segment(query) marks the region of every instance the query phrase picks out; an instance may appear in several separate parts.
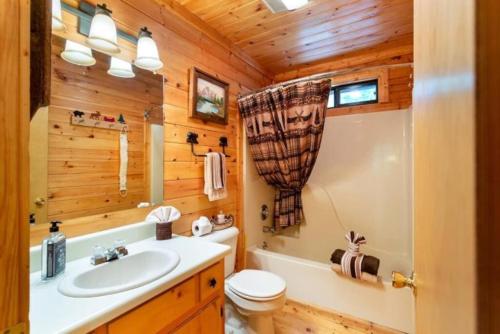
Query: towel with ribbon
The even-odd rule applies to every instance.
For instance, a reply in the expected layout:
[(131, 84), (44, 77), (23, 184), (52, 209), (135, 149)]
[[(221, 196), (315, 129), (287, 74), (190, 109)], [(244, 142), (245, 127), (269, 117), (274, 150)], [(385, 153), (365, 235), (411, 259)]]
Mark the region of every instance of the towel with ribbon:
[(348, 246), (346, 251), (337, 248), (331, 256), (332, 268), (333, 270), (338, 273), (355, 279), (367, 281), (375, 283), (378, 282), (378, 269), (381, 261), (378, 258), (360, 253), (360, 245), (367, 243), (365, 237), (353, 231), (349, 231), (345, 236), (348, 242)]

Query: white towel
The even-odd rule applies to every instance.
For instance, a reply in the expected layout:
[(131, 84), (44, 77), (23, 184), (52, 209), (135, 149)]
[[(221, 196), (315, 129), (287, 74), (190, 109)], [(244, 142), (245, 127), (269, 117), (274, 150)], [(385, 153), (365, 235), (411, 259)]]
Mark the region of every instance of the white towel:
[(127, 190), (127, 178), (128, 156), (128, 138), (126, 132), (122, 132), (120, 135), (120, 159), (119, 182), (119, 188), (121, 196), (126, 196)]
[(176, 208), (172, 206), (161, 206), (151, 211), (146, 218), (146, 222), (155, 223), (162, 223), (171, 222), (175, 221), (179, 219), (181, 215), (179, 210)]
[(204, 192), (208, 197), (209, 201), (213, 201), (222, 199), (227, 197), (226, 172), (226, 168), (225, 155), (221, 153), (210, 152), (205, 156), (204, 167)]

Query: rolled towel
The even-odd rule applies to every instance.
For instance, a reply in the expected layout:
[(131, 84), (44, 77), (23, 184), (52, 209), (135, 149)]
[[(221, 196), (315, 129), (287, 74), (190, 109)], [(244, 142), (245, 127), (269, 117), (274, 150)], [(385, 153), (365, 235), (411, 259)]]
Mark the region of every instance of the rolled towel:
[(175, 221), (179, 219), (181, 215), (179, 210), (172, 206), (163, 206), (157, 208), (153, 210), (148, 214), (146, 218), (146, 222), (155, 223), (164, 223), (171, 222)]
[[(380, 263), (380, 260), (374, 256), (364, 255), (363, 260), (361, 263), (361, 271), (372, 275), (378, 275), (378, 271)], [(341, 263), (342, 258), (345, 253), (345, 251), (340, 249), (336, 249), (331, 256), (331, 261), (332, 263), (340, 265)]]
[[(365, 244), (366, 240), (363, 236), (350, 230), (345, 236), (348, 242), (348, 246), (346, 251), (336, 249), (331, 256), (331, 260), (333, 264), (332, 269), (333, 270), (339, 273), (355, 279), (370, 281), (378, 281), (378, 277), (377, 277), (380, 260), (372, 256), (366, 256), (360, 252), (360, 245)], [(375, 277), (365, 276), (370, 275)]]
[[(378, 283), (379, 279), (380, 278), (376, 275), (374, 275), (364, 272), (362, 272), (360, 278), (359, 277), (360, 280), (372, 283)], [(342, 268), (340, 264), (333, 263), (331, 267), (333, 271), (334, 271), (337, 273), (342, 275)]]

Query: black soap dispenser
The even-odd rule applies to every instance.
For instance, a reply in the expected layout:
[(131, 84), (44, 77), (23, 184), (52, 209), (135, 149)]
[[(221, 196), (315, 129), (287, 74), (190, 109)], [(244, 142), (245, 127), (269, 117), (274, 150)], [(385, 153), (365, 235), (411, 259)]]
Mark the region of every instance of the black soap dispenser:
[(59, 227), (60, 221), (51, 221), (50, 234), (47, 238), (43, 240), (42, 247), (42, 268), (41, 272), (42, 280), (46, 280), (55, 277), (60, 273), (64, 272), (66, 263), (66, 238), (64, 234), (59, 231)]

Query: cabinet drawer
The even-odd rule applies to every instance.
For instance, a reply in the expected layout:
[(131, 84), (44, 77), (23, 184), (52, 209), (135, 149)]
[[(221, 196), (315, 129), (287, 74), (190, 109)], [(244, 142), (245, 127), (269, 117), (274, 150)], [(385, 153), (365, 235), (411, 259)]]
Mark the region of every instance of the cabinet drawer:
[(156, 333), (172, 323), (185, 313), (197, 305), (196, 286), (197, 282), (196, 277), (193, 277), (162, 294), (154, 298), (142, 305), (112, 321), (108, 325), (108, 333), (113, 334), (142, 333), (140, 334)]
[(222, 260), (216, 264), (206, 269), (200, 273), (200, 295), (201, 301), (205, 300), (211, 297), (217, 293), (224, 289), (224, 261)]

